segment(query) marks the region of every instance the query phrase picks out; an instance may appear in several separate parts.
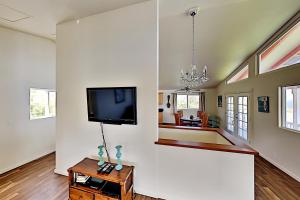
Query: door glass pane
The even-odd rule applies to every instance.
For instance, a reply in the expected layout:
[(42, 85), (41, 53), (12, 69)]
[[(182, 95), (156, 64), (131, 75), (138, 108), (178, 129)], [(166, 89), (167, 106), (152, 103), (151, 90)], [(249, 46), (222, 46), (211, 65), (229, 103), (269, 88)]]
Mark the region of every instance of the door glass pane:
[(237, 118), (238, 124), (238, 136), (239, 136), (245, 140), (249, 139), (248, 138), (248, 103), (248, 97), (246, 96), (239, 96), (238, 99), (238, 120)]
[(227, 130), (228, 130), (232, 132), (234, 131), (234, 115), (233, 102), (233, 98), (234, 97), (230, 96), (226, 98), (227, 102), (226, 111)]

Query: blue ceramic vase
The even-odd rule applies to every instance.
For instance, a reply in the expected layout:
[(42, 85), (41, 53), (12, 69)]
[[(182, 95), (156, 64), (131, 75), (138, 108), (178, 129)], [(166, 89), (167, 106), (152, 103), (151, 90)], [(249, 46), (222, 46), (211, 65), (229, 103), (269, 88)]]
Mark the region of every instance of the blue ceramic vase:
[(98, 146), (99, 152), (98, 151), (99, 159), (98, 166), (102, 166), (104, 164), (103, 153), (104, 153), (103, 150), (104, 146), (102, 145), (100, 145)]
[(122, 153), (121, 155), (121, 150), (122, 146), (120, 145), (118, 145), (115, 147), (117, 151), (116, 155), (117, 159), (117, 165), (115, 169), (118, 171), (119, 171), (123, 168), (121, 159)]

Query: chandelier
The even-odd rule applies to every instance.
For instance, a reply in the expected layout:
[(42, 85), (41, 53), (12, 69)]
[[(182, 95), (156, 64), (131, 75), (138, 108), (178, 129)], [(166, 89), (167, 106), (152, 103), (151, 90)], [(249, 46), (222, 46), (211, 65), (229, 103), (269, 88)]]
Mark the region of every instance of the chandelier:
[(186, 71), (185, 73), (183, 69), (182, 68), (180, 78), (182, 83), (183, 83), (185, 92), (186, 91), (189, 91), (196, 87), (197, 87), (208, 81), (207, 70), (207, 66), (204, 67), (202, 71), (202, 72), (197, 70), (197, 67), (195, 61), (195, 17), (198, 13), (198, 8), (193, 8), (188, 11), (188, 14), (192, 17), (193, 21), (193, 39), (192, 58), (192, 65), (191, 70)]

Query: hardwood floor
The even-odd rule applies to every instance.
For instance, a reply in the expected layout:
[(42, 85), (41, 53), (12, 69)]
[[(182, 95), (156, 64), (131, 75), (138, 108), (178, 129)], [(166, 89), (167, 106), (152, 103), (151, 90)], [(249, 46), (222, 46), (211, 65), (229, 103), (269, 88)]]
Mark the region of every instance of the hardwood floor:
[(256, 157), (255, 162), (255, 188), (256, 200), (300, 200), (300, 183), (286, 174), (276, 167), (261, 157)]
[[(54, 174), (53, 172), (55, 164), (55, 154), (51, 154), (4, 174), (0, 175), (0, 200), (68, 200), (68, 183), (66, 177)], [(293, 179), (271, 164), (262, 158), (258, 156), (255, 160), (255, 186), (256, 200), (300, 200), (300, 183)], [(155, 200), (154, 198), (142, 196), (137, 194), (135, 200)]]
[(27, 164), (19, 168), (13, 170), (0, 176), (0, 199), (3, 200), (68, 200), (68, 182), (67, 177), (62, 176), (54, 174), (55, 160), (55, 154), (51, 154), (42, 158)]

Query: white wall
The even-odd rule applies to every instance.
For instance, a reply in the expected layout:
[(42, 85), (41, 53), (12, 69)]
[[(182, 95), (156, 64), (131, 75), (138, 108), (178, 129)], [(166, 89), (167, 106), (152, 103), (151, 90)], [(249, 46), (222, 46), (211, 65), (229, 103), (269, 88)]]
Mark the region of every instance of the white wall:
[[(260, 154), (262, 156), (290, 175), (300, 181), (300, 159), (299, 155), (300, 149), (300, 133), (298, 133), (282, 129), (278, 127), (278, 86), (295, 85), (300, 84), (299, 76), (300, 72), (300, 64), (261, 75), (255, 75), (256, 61), (255, 55), (250, 57), (248, 61), (250, 77), (245, 80), (227, 85), (224, 81), (217, 87), (218, 95), (223, 95), (223, 107), (218, 109), (219, 116), (222, 118), (222, 127), (225, 127), (225, 101), (224, 96), (233, 93), (250, 92), (251, 96), (250, 102), (253, 106), (249, 113), (251, 120), (249, 125), (250, 127), (250, 143)], [(264, 113), (258, 112), (257, 96), (270, 96), (270, 113)]]
[[(109, 149), (114, 158), (115, 151), (113, 146), (120, 144), (124, 146), (123, 153), (123, 160), (131, 162), (135, 165), (135, 190), (139, 193), (155, 197), (166, 197), (170, 200), (183, 199), (188, 195), (193, 199), (204, 191), (205, 197), (212, 199), (220, 199), (219, 195), (231, 200), (240, 200), (241, 193), (237, 192), (237, 198), (231, 199), (231, 195), (225, 192), (236, 189), (238, 184), (242, 191), (252, 200), (254, 188), (253, 171), (253, 156), (235, 154), (232, 159), (226, 161), (227, 153), (183, 148), (165, 147), (154, 145), (158, 134), (157, 119), (158, 59), (157, 1), (153, 0), (81, 19), (79, 24), (73, 21), (57, 25), (57, 82), (58, 102), (56, 148), (57, 154), (56, 161), (56, 173), (66, 174), (68, 168), (78, 162), (85, 157), (97, 155), (97, 146), (102, 143), (99, 123), (88, 122), (87, 115), (86, 88), (91, 87), (137, 86), (137, 103), (138, 125), (134, 126), (128, 125), (104, 125)], [(240, 166), (239, 161), (247, 164), (239, 169), (234, 177), (234, 171), (230, 171), (230, 179), (236, 182), (227, 186), (225, 182), (229, 177), (225, 175), (235, 166)], [(177, 172), (181, 163), (188, 163), (192, 170), (182, 173)], [(179, 179), (184, 181), (183, 191), (177, 190), (176, 185)], [(247, 180), (241, 186), (239, 180)], [(216, 197), (217, 190), (223, 191)], [(187, 185), (187, 177), (191, 184)], [(224, 171), (220, 166), (225, 165)], [(196, 177), (195, 173), (199, 173)]]
[(55, 151), (55, 118), (42, 119), (29, 121), (29, 91), (30, 87), (55, 89), (55, 43), (49, 40), (23, 33), (0, 27), (0, 92), (1, 90), (0, 111), (0, 174), (9, 170), (38, 158), (48, 153)]
[[(159, 108), (163, 108), (164, 109), (163, 114), (163, 122), (166, 123), (175, 123), (175, 119), (174, 117), (173, 110), (172, 93), (176, 92), (173, 90), (161, 90), (158, 92), (162, 92), (163, 94), (163, 105), (159, 105)], [(170, 104), (171, 104), (170, 108), (167, 107), (167, 103), (168, 101), (167, 96), (170, 95)]]
[(160, 198), (171, 200), (225, 200), (254, 200), (254, 155), (233, 153), (214, 151), (176, 147), (164, 146), (158, 146), (158, 180), (158, 189)]
[(155, 167), (156, 157), (154, 142), (157, 138), (158, 131), (157, 122), (157, 107), (158, 69), (157, 2), (152, 0), (146, 2), (81, 19), (79, 24), (73, 21), (57, 25), (57, 90), (58, 94), (57, 115), (57, 135), (56, 139), (57, 151), (56, 172), (65, 174), (67, 169), (85, 157), (97, 154), (97, 146), (102, 143), (99, 123), (88, 122), (87, 117), (86, 87), (137, 86), (137, 110), (138, 122), (137, 126), (127, 125), (104, 125), (110, 153), (115, 157), (114, 145), (123, 144), (123, 159), (134, 163), (136, 167), (135, 174), (135, 191), (156, 197)]

